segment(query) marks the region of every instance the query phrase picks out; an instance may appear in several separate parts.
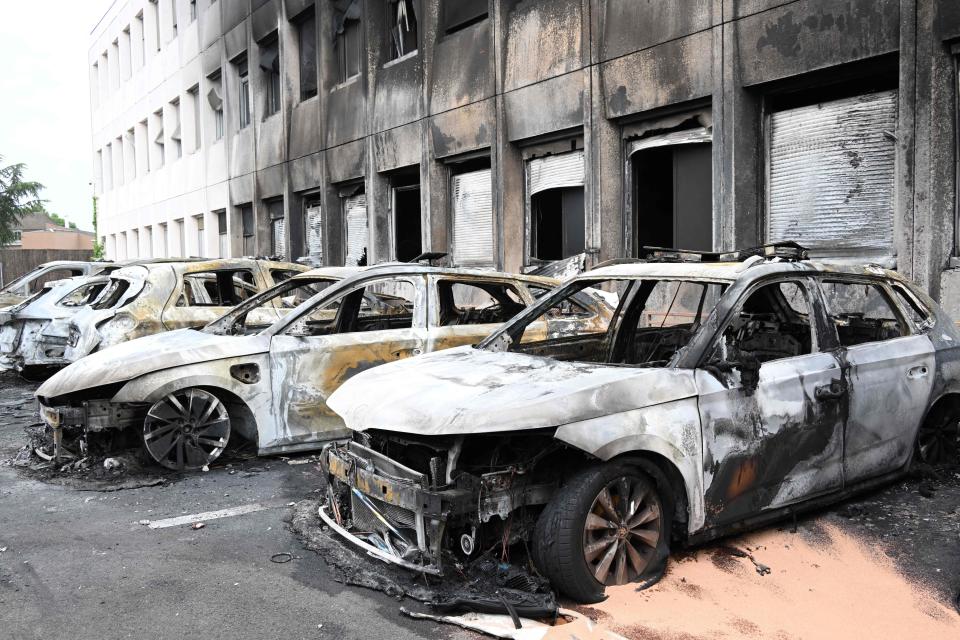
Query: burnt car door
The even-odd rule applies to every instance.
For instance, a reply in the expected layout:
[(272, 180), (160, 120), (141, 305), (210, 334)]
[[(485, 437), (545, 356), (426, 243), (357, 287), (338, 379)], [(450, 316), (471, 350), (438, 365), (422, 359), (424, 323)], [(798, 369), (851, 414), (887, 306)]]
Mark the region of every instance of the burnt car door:
[(374, 366), (422, 353), (426, 342), (426, 280), (421, 274), (372, 278), (295, 312), (289, 323), (272, 337), (270, 346), (272, 398), (275, 422), (260, 426), (260, 452), (316, 447), (316, 443), (347, 436), (349, 432), (340, 417), (327, 406), (326, 400), (341, 384), (354, 375)]
[[(167, 330), (186, 328), (200, 328), (225, 314), (233, 307), (264, 289), (262, 277), (252, 267), (227, 269), (187, 268), (177, 283), (177, 288), (163, 312), (162, 321)], [(274, 306), (270, 305), (250, 311), (251, 320), (256, 320), (258, 324), (270, 324), (279, 318)]]
[(429, 307), (429, 341), (426, 350), (434, 351), (478, 342), (491, 333), (504, 322), (526, 308), (527, 301), (519, 286), (510, 282), (492, 279), (470, 278), (460, 278), (448, 276), (429, 276), (431, 297)]
[(842, 461), (844, 423), (846, 412), (846, 392), (841, 365), (827, 329), (818, 288), (806, 277), (767, 281), (748, 288), (724, 319), (696, 374), (703, 439), (703, 462), (706, 526), (723, 525), (843, 487)]
[(823, 277), (820, 281), (829, 321), (836, 331), (845, 365), (849, 389), (845, 444), (844, 474), (846, 482), (850, 483), (896, 470), (905, 465), (912, 451), (915, 436), (927, 408), (934, 381), (935, 363), (935, 347), (926, 334), (918, 331), (899, 310), (888, 285), (880, 279), (850, 277)]

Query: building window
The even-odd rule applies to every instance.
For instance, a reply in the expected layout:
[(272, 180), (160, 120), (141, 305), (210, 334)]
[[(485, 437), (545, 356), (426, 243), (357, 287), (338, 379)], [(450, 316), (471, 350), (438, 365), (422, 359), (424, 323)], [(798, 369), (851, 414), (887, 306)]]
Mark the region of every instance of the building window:
[(154, 33), (154, 48), (155, 52), (160, 52), (160, 30), (159, 11), (158, 0), (149, 0), (147, 6)]
[(492, 175), (488, 158), (472, 163), (454, 167), (454, 173), (451, 180), (451, 196), (453, 219), (453, 261), (455, 266), (493, 267), (495, 263), (494, 254), (494, 244), (492, 192)]
[(169, 228), (167, 223), (160, 223), (161, 247), (162, 252), (160, 257), (171, 257), (169, 251)]
[(712, 221), (712, 155), (711, 134), (708, 129), (700, 127), (641, 138), (628, 143), (631, 173), (633, 213), (633, 239), (636, 250), (645, 246), (677, 248), (709, 252), (713, 248)]
[(239, 128), (242, 129), (249, 125), (251, 117), (250, 110), (250, 92), (247, 61), (245, 57), (234, 63), (238, 75), (239, 83), (238, 110)]
[(102, 157), (103, 164), (102, 168), (103, 190), (107, 191), (111, 190), (113, 186), (112, 165), (112, 151), (111, 144), (107, 144), (104, 148), (105, 152)]
[(299, 57), (300, 91), (300, 100), (306, 100), (317, 95), (318, 89), (317, 60), (317, 36), (314, 10), (311, 6), (296, 23)]
[(224, 121), (222, 91), (222, 81), (220, 72), (219, 71), (209, 77), (209, 83), (210, 87), (207, 93), (207, 100), (213, 114), (214, 128), (213, 126), (214, 136), (213, 141), (217, 141), (223, 138), (224, 132)]
[(197, 4), (196, 0), (189, 0), (189, 9), (190, 21), (191, 23), (197, 19)]
[(138, 66), (144, 66), (146, 59), (146, 37), (143, 10), (135, 16), (134, 29), (135, 46), (139, 54)]
[(178, 28), (177, 9), (176, 7), (178, 0), (169, 0), (169, 4), (171, 31), (171, 39), (177, 36)]
[(185, 232), (185, 222), (183, 218), (179, 219), (173, 221), (176, 229), (178, 249), (180, 257), (188, 257), (189, 254), (186, 247), (185, 240), (186, 235)]
[(360, 74), (362, 54), (361, 11), (359, 2), (355, 0), (343, 12), (338, 14), (337, 21), (335, 47), (338, 69), (338, 82), (342, 83)]
[(422, 253), (419, 166), (392, 175), (390, 179), (391, 189), (391, 204), (394, 247), (394, 258), (399, 261), (406, 262), (411, 261)]
[(151, 169), (150, 151), (148, 141), (148, 120), (146, 119), (139, 123), (135, 130), (135, 139), (139, 139), (137, 146), (140, 152), (140, 157), (138, 158), (137, 169), (138, 175), (148, 173)]
[(404, 56), (417, 50), (418, 46), (418, 34), (415, 4), (413, 0), (387, 0), (387, 25), (390, 31), (389, 59), (393, 60)]
[(221, 210), (214, 212), (217, 219), (219, 258), (225, 258), (229, 256), (229, 240), (227, 224), (227, 216), (225, 210)]
[(765, 236), (768, 242), (793, 240), (821, 255), (875, 254), (881, 257), (892, 257), (894, 246), (894, 214), (897, 107), (897, 91), (890, 90), (772, 111), (767, 120), (768, 149)]
[(190, 106), (193, 116), (193, 151), (195, 152), (200, 150), (202, 146), (201, 129), (201, 109), (199, 95), (199, 85), (196, 85), (188, 90)]
[(531, 158), (526, 163), (527, 218), (529, 233), (528, 255), (533, 261), (551, 261), (567, 258), (585, 251), (584, 172), (584, 154), (582, 149), (570, 152)]
[(270, 39), (259, 44), (260, 54), (260, 67), (262, 74), (265, 101), (264, 118), (268, 117), (280, 111), (281, 99), (280, 64), (278, 41), (275, 34)]
[(145, 246), (144, 257), (151, 258), (153, 257), (153, 230), (152, 226), (145, 226)]
[(282, 260), (286, 259), (285, 220), (284, 222), (284, 203), (282, 198), (267, 202), (267, 209), (270, 220), (271, 236), (271, 249), (270, 254), (278, 259)]
[(346, 249), (345, 266), (364, 266), (369, 263), (368, 248), (368, 227), (366, 197), (361, 184), (340, 191), (345, 234), (344, 245)]
[(114, 174), (116, 184), (122, 186), (125, 182), (125, 166), (123, 142), (122, 137), (116, 137), (113, 143), (113, 159), (115, 163)]
[(172, 125), (172, 130), (169, 136), (172, 143), (175, 156), (178, 159), (182, 157), (181, 123), (180, 102), (179, 97), (170, 102), (170, 107), (169, 112)]
[(322, 202), (318, 197), (304, 199), (304, 224), (305, 252), (312, 265), (317, 266), (323, 265), (323, 233)]
[(488, 15), (488, 0), (441, 0), (441, 31), (445, 34), (450, 34), (485, 20)]
[(197, 255), (201, 257), (206, 255), (205, 233), (204, 216), (201, 214), (194, 217), (196, 232), (196, 239)]
[(139, 231), (135, 229), (131, 231), (131, 250), (129, 255), (133, 258), (140, 257), (139, 236)]
[(119, 52), (120, 74), (121, 80), (128, 80), (132, 74), (132, 58), (130, 25), (129, 25), (122, 30), (119, 40)]
[(248, 204), (239, 206), (242, 232), (242, 254), (245, 256), (255, 256), (255, 233), (254, 214), (252, 204)]

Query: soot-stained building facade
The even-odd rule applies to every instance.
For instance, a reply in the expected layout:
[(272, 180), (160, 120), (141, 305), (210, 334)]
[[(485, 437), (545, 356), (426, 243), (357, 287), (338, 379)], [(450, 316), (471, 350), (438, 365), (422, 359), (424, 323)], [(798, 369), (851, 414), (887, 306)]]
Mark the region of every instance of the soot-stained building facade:
[(408, 260), (425, 251), (445, 252), (451, 264), (520, 270), (585, 252), (588, 263), (635, 254), (642, 245), (724, 249), (774, 240), (797, 239), (819, 255), (895, 266), (960, 311), (957, 226), (957, 111), (960, 2), (948, 0), (118, 0), (93, 31), (90, 55), (94, 163), (100, 207), (100, 233), (110, 256), (282, 254), (335, 264)]

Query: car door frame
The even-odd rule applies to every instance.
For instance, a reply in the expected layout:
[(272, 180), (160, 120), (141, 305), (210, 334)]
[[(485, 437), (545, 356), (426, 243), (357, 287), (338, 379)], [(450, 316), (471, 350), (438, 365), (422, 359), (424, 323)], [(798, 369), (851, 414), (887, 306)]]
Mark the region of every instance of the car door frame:
[[(729, 287), (715, 310), (718, 318), (708, 318), (703, 324), (713, 332), (696, 361), (695, 373), (701, 421), (702, 463), (706, 527), (714, 528), (754, 519), (843, 489), (843, 445), (846, 413), (843, 403), (844, 372), (838, 354), (835, 332), (828, 330), (825, 304), (819, 287), (808, 272), (770, 274), (740, 287)], [(723, 380), (705, 367), (715, 345), (741, 307), (753, 293), (765, 285), (796, 281), (805, 289), (813, 334), (810, 354), (767, 361), (759, 368), (757, 388), (751, 393), (733, 394), (740, 380)], [(819, 415), (823, 425), (811, 435), (808, 428), (802, 432), (786, 431), (790, 426), (786, 420), (763, 440), (755, 438), (767, 422), (756, 424), (766, 414), (761, 402), (799, 416)], [(813, 367), (800, 381), (799, 393), (787, 383), (779, 385), (788, 391), (787, 397), (766, 399), (760, 387), (767, 381), (777, 381), (776, 375), (793, 371), (799, 376), (798, 363)], [(813, 456), (822, 453), (834, 471), (824, 477), (820, 460), (789, 460), (795, 449), (778, 445), (779, 436), (786, 440), (791, 433), (801, 442), (807, 442)], [(752, 420), (752, 434), (738, 433), (737, 427)], [(836, 397), (820, 399), (820, 388), (830, 388)], [(711, 414), (709, 395), (720, 398)], [(734, 301), (724, 304), (723, 297), (735, 296)], [(723, 415), (723, 406), (731, 407), (728, 415)], [(719, 433), (713, 431), (712, 424), (717, 424)], [(772, 460), (764, 459), (769, 449)], [(766, 411), (772, 418), (778, 414)]]
[[(210, 311), (210, 317), (191, 323), (189, 327), (198, 328), (207, 324), (227, 313), (235, 305), (225, 306), (202, 306), (186, 305), (180, 308), (177, 304), (185, 289), (184, 279), (190, 275), (204, 273), (213, 273), (225, 271), (249, 271), (254, 279), (253, 286), (258, 289), (251, 295), (257, 295), (269, 288), (260, 264), (227, 265), (212, 267), (205, 263), (190, 263), (181, 268), (174, 269), (175, 284), (161, 312), (160, 322), (166, 331), (186, 327), (182, 326), (170, 326), (167, 315), (177, 309), (192, 309)], [(269, 308), (276, 312), (275, 306), (271, 304)]]

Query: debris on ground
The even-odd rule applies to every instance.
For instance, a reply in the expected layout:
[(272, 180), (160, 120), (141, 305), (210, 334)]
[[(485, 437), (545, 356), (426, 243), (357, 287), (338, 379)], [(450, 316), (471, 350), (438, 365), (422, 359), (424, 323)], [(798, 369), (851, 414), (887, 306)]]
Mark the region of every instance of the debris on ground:
[(201, 522), (195, 522), (191, 525), (191, 529), (196, 530), (202, 529), (206, 526), (205, 523)]
[(518, 621), (510, 615), (478, 613), (468, 613), (460, 615), (436, 615), (412, 611), (402, 606), (400, 611), (411, 618), (431, 620), (437, 622), (449, 624), (495, 637), (516, 640), (627, 640), (622, 636), (573, 610), (559, 609), (556, 619), (542, 620), (522, 619), (520, 627), (516, 626)]

